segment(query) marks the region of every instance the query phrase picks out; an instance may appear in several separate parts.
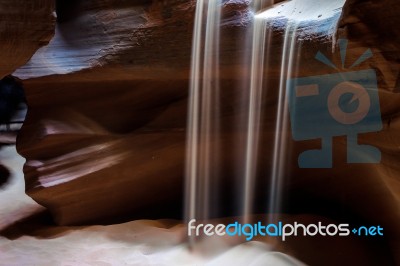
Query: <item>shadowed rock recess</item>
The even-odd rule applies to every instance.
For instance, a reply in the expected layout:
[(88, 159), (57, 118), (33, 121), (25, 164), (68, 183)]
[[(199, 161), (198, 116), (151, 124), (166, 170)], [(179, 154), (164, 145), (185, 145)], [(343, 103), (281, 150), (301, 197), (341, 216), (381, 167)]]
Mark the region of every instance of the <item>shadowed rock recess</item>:
[[(59, 5), (57, 9), (59, 20), (55, 27), (55, 34), (48, 45), (38, 50), (27, 64), (12, 73), (23, 81), (29, 108), (26, 120), (17, 140), (18, 152), (27, 159), (24, 169), (27, 195), (50, 210), (56, 222), (63, 225), (107, 222), (116, 219), (159, 217), (179, 217), (182, 203), (185, 144), (190, 58), (195, 1), (180, 0), (154, 1), (138, 1), (88, 0)], [(377, 72), (381, 111), (384, 124), (382, 131), (360, 135), (359, 142), (379, 147), (382, 153), (382, 162), (378, 164), (345, 164), (346, 138), (334, 138), (334, 157), (335, 165), (333, 169), (301, 169), (296, 165), (300, 151), (319, 147), (319, 141), (294, 142), (288, 138), (289, 164), (285, 187), (288, 197), (283, 211), (297, 213), (314, 213), (340, 220), (348, 218), (383, 226), (393, 240), (398, 239), (400, 215), (399, 116), (400, 97), (398, 93), (399, 67), (399, 4), (393, 0), (371, 2), (353, 0), (346, 2), (338, 26), (333, 35), (318, 33), (319, 23), (311, 19), (299, 27), (301, 46), (298, 77), (332, 73), (336, 71), (313, 59), (320, 50), (335, 63), (341, 62), (334, 41), (340, 38), (349, 38), (347, 61), (352, 63), (369, 47), (375, 55), (354, 70), (373, 68)], [(221, 81), (224, 123), (233, 123), (243, 114), (233, 106), (241, 90), (237, 84), (247, 77), (240, 59), (246, 52), (241, 42), (250, 26), (251, 15), (248, 1), (225, 1), (222, 14), (221, 47)], [(278, 88), (279, 75), (285, 19), (281, 17), (272, 32), (270, 66), (266, 71), (271, 88)], [(272, 90), (264, 102), (264, 117), (261, 152), (271, 150), (276, 105), (277, 91)], [(235, 136), (245, 134), (245, 128), (223, 132), (223, 147), (228, 155), (225, 162), (221, 164), (221, 172), (228, 181), (232, 174), (226, 168), (235, 163), (229, 155)], [(47, 16), (38, 16), (46, 20), (42, 25), (53, 25), (49, 11)], [(259, 164), (268, 169), (270, 160), (265, 159)], [(31, 7), (46, 10), (52, 6), (41, 5)]]

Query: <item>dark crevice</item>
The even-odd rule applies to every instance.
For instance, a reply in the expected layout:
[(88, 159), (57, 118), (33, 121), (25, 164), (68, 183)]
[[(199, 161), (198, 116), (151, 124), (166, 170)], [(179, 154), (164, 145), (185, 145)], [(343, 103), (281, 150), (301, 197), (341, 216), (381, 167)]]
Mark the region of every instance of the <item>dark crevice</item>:
[(69, 1), (61, 0), (56, 0), (56, 6), (57, 22), (60, 23), (68, 22), (69, 21), (76, 17), (76, 16), (79, 11), (80, 1), (78, 0), (67, 0)]
[(24, 92), (21, 81), (12, 76), (5, 76), (0, 82), (0, 124), (5, 124), (9, 123), (14, 114), (18, 111), (20, 104), (25, 102), (25, 97)]
[(9, 179), (10, 175), (10, 171), (4, 166), (0, 164), (0, 187), (1, 187), (7, 183)]

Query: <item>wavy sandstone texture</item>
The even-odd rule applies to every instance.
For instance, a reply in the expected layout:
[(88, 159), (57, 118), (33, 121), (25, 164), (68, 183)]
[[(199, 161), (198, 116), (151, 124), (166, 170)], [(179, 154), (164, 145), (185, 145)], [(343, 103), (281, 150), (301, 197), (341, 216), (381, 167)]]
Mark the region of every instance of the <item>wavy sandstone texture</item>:
[[(25, 167), (27, 193), (37, 201), (51, 210), (59, 224), (75, 224), (101, 221), (121, 215), (141, 216), (146, 209), (159, 213), (171, 206), (180, 213), (182, 197), (187, 95), (193, 21), (195, 1), (137, 1), (129, 4), (118, 1), (88, 1), (82, 4), (77, 1), (68, 9), (74, 12), (65, 17), (57, 26), (55, 36), (49, 44), (38, 52), (26, 66), (17, 70), (14, 75), (24, 80), (24, 85), (30, 109), (18, 141), (18, 150), (27, 160)], [(237, 49), (236, 38), (249, 18), (248, 5), (233, 1), (226, 4), (224, 11), (225, 36), (233, 37), (222, 41), (228, 52)], [(236, 65), (231, 64), (233, 51), (223, 55), (227, 76)]]
[[(49, 44), (38, 51), (28, 64), (13, 73), (23, 80), (29, 105), (28, 115), (18, 140), (18, 150), (27, 160), (25, 167), (26, 193), (49, 209), (59, 224), (78, 224), (99, 222), (122, 216), (146, 217), (153, 214), (160, 216), (163, 211), (176, 204), (178, 210), (182, 200), (187, 99), (192, 32), (195, 1), (180, 0), (170, 1), (132, 1), (93, 0), (83, 2), (71, 1), (68, 7), (59, 6), (58, 15), (60, 19), (54, 37)], [(315, 60), (314, 55), (320, 50), (339, 65), (340, 57), (333, 41), (339, 38), (350, 39), (347, 61), (352, 63), (369, 47), (375, 55), (355, 70), (371, 68), (377, 71), (381, 109), (384, 127), (381, 132), (361, 135), (360, 141), (380, 148), (382, 152), (382, 164), (362, 164), (346, 165), (345, 160), (345, 138), (334, 139), (334, 170), (311, 170), (297, 168), (297, 158), (300, 152), (320, 145), (318, 141), (294, 142), (289, 138), (288, 178), (287, 191), (292, 191), (290, 201), (298, 212), (318, 211), (339, 219), (345, 214), (323, 209), (306, 210), (304, 206), (311, 206), (316, 200), (341, 206), (358, 218), (373, 224), (381, 224), (397, 240), (400, 217), (399, 152), (400, 139), (398, 135), (400, 124), (398, 117), (400, 98), (398, 91), (399, 63), (398, 16), (400, 9), (396, 0), (373, 3), (355, 0), (346, 2), (343, 14), (338, 6), (322, 9), (320, 14), (300, 20), (298, 38), (302, 41), (298, 71), (294, 75), (299, 77), (337, 72)], [(226, 1), (224, 5), (221, 47), (221, 72), (224, 122), (228, 125), (244, 114), (233, 106), (240, 92), (239, 86), (234, 86), (247, 74), (239, 59), (246, 53), (242, 42), (249, 26), (250, 15), (247, 1)], [(286, 22), (284, 14), (273, 18), (273, 38), (270, 43), (271, 57), (268, 72), (271, 88), (278, 88), (283, 36)], [(265, 120), (262, 137), (266, 152), (271, 150), (273, 122), (277, 91), (273, 89), (265, 102)], [(243, 135), (242, 129), (224, 131), (223, 146), (228, 154), (235, 135)], [(221, 168), (241, 163), (228, 156)], [(275, 6), (276, 13), (285, 10), (286, 2)], [(263, 158), (263, 165), (268, 168), (267, 158)], [(231, 179), (229, 171), (221, 172)], [(331, 27), (338, 20), (338, 27)]]
[(0, 1), (0, 14), (1, 18), (0, 27), (0, 49), (2, 52), (2, 57), (0, 61), (0, 78), (10, 74), (19, 67), (27, 63), (34, 53), (41, 47), (49, 42), (54, 33), (55, 22), (54, 5), (54, 1), (50, 0), (29, 1), (19, 0), (12, 1), (6, 0)]

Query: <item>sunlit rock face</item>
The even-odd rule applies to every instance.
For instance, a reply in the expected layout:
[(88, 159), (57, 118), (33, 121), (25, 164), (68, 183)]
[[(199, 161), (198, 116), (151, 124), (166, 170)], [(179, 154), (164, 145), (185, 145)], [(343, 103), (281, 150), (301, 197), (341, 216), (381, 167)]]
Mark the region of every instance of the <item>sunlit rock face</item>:
[[(134, 2), (110, 1), (73, 1), (66, 14), (61, 13), (55, 36), (47, 46), (38, 51), (29, 63), (13, 74), (23, 79), (29, 110), (27, 118), (18, 140), (18, 150), (27, 160), (25, 167), (26, 193), (50, 210), (59, 224), (97, 223), (124, 216), (147, 217), (154, 215), (165, 218), (165, 212), (180, 212), (182, 200), (189, 72), (194, 10), (194, 1), (138, 1)], [(351, 29), (356, 21), (368, 28), (369, 18), (362, 16), (356, 3), (347, 2), (342, 18), (337, 8), (321, 10), (321, 18), (301, 21), (303, 26), (301, 49), (299, 53), (299, 68), (292, 76), (300, 77), (333, 73), (337, 71), (314, 59), (316, 53), (321, 50), (336, 65), (341, 65), (337, 46), (332, 43), (339, 38), (349, 38), (347, 61), (353, 62), (369, 47), (375, 56), (355, 70), (370, 68), (377, 70), (380, 101), (384, 130), (362, 135), (359, 141), (381, 148), (382, 164), (346, 164), (346, 139), (341, 137), (334, 139), (334, 169), (299, 169), (296, 158), (306, 149), (318, 148), (320, 141), (294, 142), (288, 133), (287, 181), (288, 211), (297, 212), (318, 213), (343, 220), (348, 213), (371, 223), (379, 223), (396, 235), (400, 216), (398, 205), (399, 190), (398, 173), (399, 122), (397, 116), (400, 98), (396, 93), (397, 63), (394, 59), (398, 50), (391, 40), (382, 43), (374, 34), (384, 34), (385, 30), (366, 31), (366, 35), (358, 36)], [(243, 39), (249, 26), (248, 1), (227, 1), (222, 13), (223, 23), (221, 45), (221, 69), (224, 124), (234, 125), (244, 113), (236, 106), (241, 89), (237, 84), (247, 75), (239, 61), (246, 49), (239, 40)], [(265, 121), (263, 127), (260, 166), (266, 169), (260, 176), (262, 180), (270, 167), (270, 154), (274, 130), (277, 90), (270, 89), (264, 104)], [(269, 88), (278, 88), (285, 23), (285, 17), (281, 17), (272, 32), (270, 66), (265, 72), (270, 79)], [(243, 162), (237, 162), (230, 154), (236, 135), (245, 135), (245, 128), (226, 127), (223, 145), (226, 158), (221, 164), (221, 173), (229, 180), (233, 175), (229, 170), (232, 165), (243, 166)], [(321, 35), (320, 22), (339, 20), (339, 28)], [(376, 20), (380, 21), (384, 13), (376, 12)], [(265, 199), (265, 191), (261, 191), (259, 201)], [(274, 8), (281, 10), (283, 2)]]
[(2, 19), (0, 23), (0, 49), (2, 52), (2, 57), (0, 61), (0, 78), (10, 74), (17, 68), (25, 64), (38, 49), (49, 42), (54, 33), (55, 22), (54, 1), (49, 0), (31, 1), (25, 1), (21, 0), (11, 1), (4, 0), (0, 2), (0, 11)]

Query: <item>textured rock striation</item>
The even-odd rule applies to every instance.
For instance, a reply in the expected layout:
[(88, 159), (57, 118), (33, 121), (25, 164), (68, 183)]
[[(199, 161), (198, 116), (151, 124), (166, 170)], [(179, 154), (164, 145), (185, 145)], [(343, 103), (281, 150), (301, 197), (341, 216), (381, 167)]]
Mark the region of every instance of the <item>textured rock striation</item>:
[(0, 78), (10, 74), (19, 67), (27, 63), (37, 49), (48, 43), (54, 34), (55, 21), (54, 6), (54, 1), (48, 0), (32, 1), (14, 0), (16, 1), (2, 0), (0, 3), (0, 10), (2, 19), (0, 23), (0, 37), (2, 41), (0, 43), (0, 48), (2, 52), (2, 59), (0, 62)]

